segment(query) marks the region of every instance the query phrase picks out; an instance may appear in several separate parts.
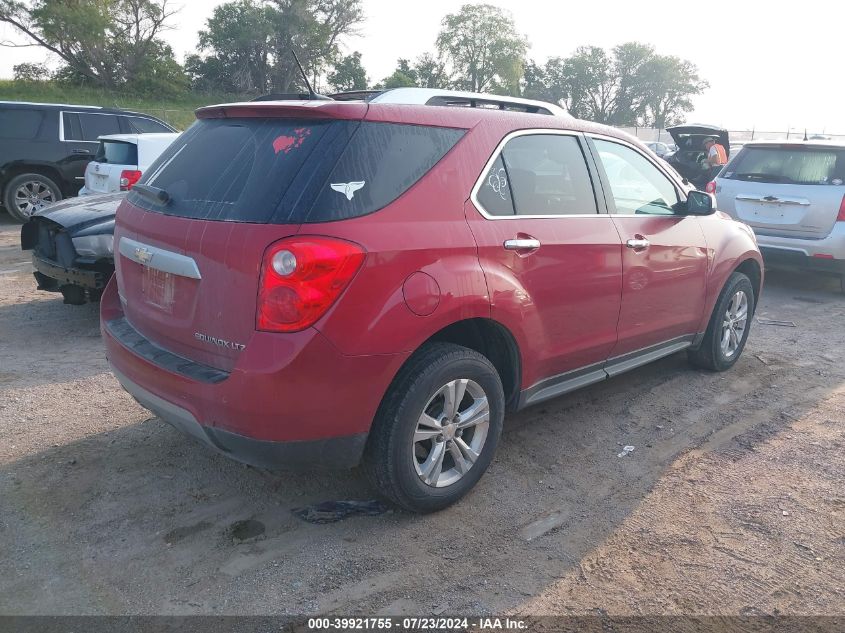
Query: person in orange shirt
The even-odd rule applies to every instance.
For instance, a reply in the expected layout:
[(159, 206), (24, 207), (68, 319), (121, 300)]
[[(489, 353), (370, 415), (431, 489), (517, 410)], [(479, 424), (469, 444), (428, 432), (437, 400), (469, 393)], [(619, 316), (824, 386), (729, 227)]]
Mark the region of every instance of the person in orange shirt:
[(718, 141), (716, 137), (709, 137), (704, 140), (704, 148), (707, 153), (706, 160), (708, 168), (708, 181), (714, 179), (721, 169), (727, 162), (727, 153), (725, 149)]

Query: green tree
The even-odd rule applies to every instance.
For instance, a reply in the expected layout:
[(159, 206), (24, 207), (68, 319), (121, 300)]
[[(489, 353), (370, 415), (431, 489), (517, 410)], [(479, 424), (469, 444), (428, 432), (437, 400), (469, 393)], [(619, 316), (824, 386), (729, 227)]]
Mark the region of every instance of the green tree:
[(0, 22), (8, 23), (27, 38), (30, 45), (40, 46), (57, 55), (65, 65), (64, 76), (79, 77), (96, 86), (110, 88), (125, 87), (167, 89), (184, 82), (181, 71), (173, 57), (172, 51), (160, 38), (174, 12), (167, 0), (33, 0), (27, 3), (16, 0), (0, 0)]
[(50, 73), (45, 64), (39, 63), (21, 63), (13, 66), (13, 76), (15, 81), (26, 82), (31, 82), (44, 81), (50, 79)]
[(328, 82), (334, 91), (366, 90), (368, 86), (368, 81), (365, 69), (361, 63), (361, 53), (356, 51), (349, 55), (342, 57), (334, 64), (333, 69), (328, 75)]
[(701, 93), (709, 87), (709, 83), (699, 76), (697, 67), (690, 62), (674, 56), (655, 56), (644, 71), (647, 88), (645, 100), (646, 109), (643, 124), (663, 128), (683, 122), (685, 114), (693, 109), (692, 97)]
[(206, 28), (199, 32), (199, 50), (208, 53), (205, 57), (191, 55), (186, 60), (186, 69), (195, 87), (208, 90), (220, 90), (249, 93), (267, 93), (270, 87), (271, 55), (273, 36), (273, 9), (253, 0), (238, 0), (218, 5), (206, 22)]
[(449, 88), (449, 80), (444, 63), (427, 53), (418, 58), (413, 64), (407, 59), (403, 58), (397, 59), (397, 67), (391, 75), (383, 80), (378, 87), (386, 89), (404, 87), (443, 88)]
[(489, 4), (465, 4), (456, 14), (447, 14), (442, 21), (442, 27), (436, 40), (436, 46), (441, 58), (447, 61), (452, 73), (451, 81), (455, 87), (472, 91), (500, 91), (518, 95), (523, 62), (528, 46), (526, 38), (518, 33), (511, 17), (504, 11)]

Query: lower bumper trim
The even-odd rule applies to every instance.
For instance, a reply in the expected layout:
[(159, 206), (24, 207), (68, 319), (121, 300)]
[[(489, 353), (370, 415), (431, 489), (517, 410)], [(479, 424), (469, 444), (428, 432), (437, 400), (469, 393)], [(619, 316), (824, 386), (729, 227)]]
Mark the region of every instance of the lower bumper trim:
[(271, 441), (255, 439), (217, 428), (203, 425), (187, 410), (163, 399), (148, 391), (128, 378), (112, 366), (112, 370), (125, 390), (144, 407), (175, 428), (191, 436), (215, 450), (237, 461), (258, 467), (272, 470), (287, 469), (312, 469), (316, 468), (337, 469), (353, 468), (360, 463), (367, 437), (367, 433), (325, 439), (301, 441)]
[(74, 268), (65, 268), (56, 263), (42, 258), (33, 253), (32, 259), (33, 265), (37, 271), (46, 277), (57, 281), (57, 286), (68, 285), (76, 285), (97, 290), (102, 290), (108, 281), (110, 275), (97, 271)]

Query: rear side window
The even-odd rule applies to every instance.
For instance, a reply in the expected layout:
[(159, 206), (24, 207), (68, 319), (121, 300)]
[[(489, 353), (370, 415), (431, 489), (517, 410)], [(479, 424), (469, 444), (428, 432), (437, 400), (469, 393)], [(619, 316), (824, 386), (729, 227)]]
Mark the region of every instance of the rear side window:
[(93, 161), (103, 163), (125, 165), (138, 165), (137, 146), (132, 143), (117, 141), (111, 141), (105, 140), (101, 142)]
[(0, 112), (0, 138), (6, 139), (30, 140), (35, 138), (38, 134), (44, 115), (42, 111), (31, 109), (5, 109)]
[(734, 161), (722, 171), (721, 178), (759, 182), (810, 185), (842, 185), (845, 181), (845, 149), (832, 148), (788, 147), (772, 146), (774, 147), (744, 147)]
[(551, 134), (531, 134), (516, 137), (509, 141), (486, 175), (477, 193), (477, 199), (488, 215), (499, 216), (513, 215), (556, 216), (594, 214), (598, 212), (591, 179), (579, 141), (574, 136)]
[(139, 117), (126, 117), (131, 130), (136, 133), (167, 133), (172, 132), (172, 130), (158, 121)]
[(338, 220), (365, 215), (385, 207), (405, 192), (435, 165), (463, 136), (465, 130), (415, 125), (365, 122), (361, 124), (341, 156), (316, 200), (307, 220), (313, 222)]

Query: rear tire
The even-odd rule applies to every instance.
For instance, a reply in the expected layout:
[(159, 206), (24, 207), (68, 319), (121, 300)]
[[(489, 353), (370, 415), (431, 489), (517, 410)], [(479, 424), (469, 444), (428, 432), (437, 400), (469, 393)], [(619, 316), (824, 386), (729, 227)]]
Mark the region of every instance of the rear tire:
[(750, 279), (742, 273), (734, 272), (728, 279), (717, 301), (702, 342), (699, 348), (688, 352), (688, 358), (693, 365), (713, 371), (724, 371), (730, 368), (736, 363), (744, 348), (749, 334), (755, 308), (755, 295)]
[(32, 215), (46, 206), (62, 199), (62, 193), (60, 187), (50, 178), (38, 173), (24, 173), (13, 178), (4, 186), (3, 203), (8, 213), (17, 221), (23, 223), (29, 220)]
[(392, 502), (412, 512), (426, 513), (441, 510), (458, 501), (477, 483), (491, 462), (501, 433), (505, 404), (502, 384), (496, 369), (486, 357), (470, 349), (450, 343), (433, 343), (418, 351), (400, 371), (382, 402), (373, 424), (364, 457), (364, 470), (376, 488)]

